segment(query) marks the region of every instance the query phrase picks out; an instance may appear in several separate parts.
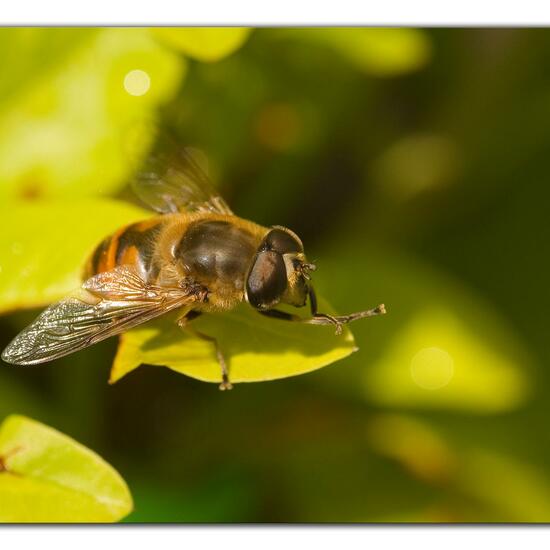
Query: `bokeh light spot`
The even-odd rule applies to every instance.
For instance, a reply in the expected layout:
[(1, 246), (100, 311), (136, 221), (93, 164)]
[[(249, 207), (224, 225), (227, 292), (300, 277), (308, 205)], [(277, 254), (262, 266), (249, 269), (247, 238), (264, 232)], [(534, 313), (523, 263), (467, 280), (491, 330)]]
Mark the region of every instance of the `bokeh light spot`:
[(137, 70), (132, 70), (127, 73), (124, 79), (124, 87), (127, 92), (131, 95), (136, 96), (141, 96), (147, 93), (150, 87), (151, 81), (148, 73), (142, 70), (136, 69)]
[(416, 384), (424, 389), (433, 390), (439, 389), (447, 385), (452, 379), (454, 372), (454, 360), (445, 350), (435, 347), (421, 349), (412, 359), (410, 368), (411, 370), (411, 377)]
[(390, 146), (377, 161), (374, 166), (375, 180), (385, 194), (396, 200), (407, 200), (417, 195), (445, 187), (455, 181), (461, 168), (461, 159), (457, 144), (449, 137), (442, 135), (427, 133), (416, 133), (402, 138)]

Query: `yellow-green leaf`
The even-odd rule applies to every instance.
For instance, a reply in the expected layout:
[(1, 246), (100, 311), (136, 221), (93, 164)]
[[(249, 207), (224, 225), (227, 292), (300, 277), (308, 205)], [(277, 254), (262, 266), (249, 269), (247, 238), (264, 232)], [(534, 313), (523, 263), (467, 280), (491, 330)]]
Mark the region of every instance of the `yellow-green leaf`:
[(233, 27), (164, 27), (151, 29), (155, 36), (164, 43), (195, 59), (205, 62), (214, 62), (223, 59), (241, 47), (247, 39), (251, 29), (247, 28)]
[[(244, 304), (232, 312), (221, 314), (206, 315), (192, 322), (194, 329), (217, 339), (221, 349), (229, 363), (229, 374), (232, 382), (251, 382), (272, 380), (301, 374), (321, 368), (347, 356), (356, 350), (351, 332), (346, 328), (340, 336), (335, 336), (333, 327), (304, 325), (263, 317)], [(197, 379), (209, 382), (220, 382), (221, 376), (213, 344), (184, 332), (175, 324), (173, 318), (167, 318), (135, 329), (122, 335), (120, 344), (111, 374), (111, 383), (116, 381), (142, 364), (163, 366)], [(332, 311), (322, 299), (320, 305), (324, 311)]]
[[(42, 44), (42, 53), (36, 59), (49, 58), (49, 43), (56, 62), (48, 61), (47, 69), (27, 67), (25, 78), (19, 78), (15, 89), (7, 89), (4, 97), (0, 96), (0, 197), (104, 195), (120, 188), (148, 149), (154, 137), (154, 119), (156, 108), (174, 95), (185, 73), (185, 60), (154, 40), (146, 29), (132, 28), (121, 29), (79, 30), (85, 38), (77, 41), (78, 33), (73, 29), (26, 29), (19, 41), (21, 57), (25, 60), (36, 51), (27, 44)], [(0, 45), (4, 33), (12, 33), (12, 29), (0, 29)], [(58, 44), (66, 44), (62, 56)], [(10, 46), (0, 56), (6, 56)]]
[(61, 66), (74, 51), (92, 41), (99, 29), (90, 27), (84, 28), (60, 28), (4, 27), (0, 31), (0, 53), (2, 61), (2, 78), (0, 82), (0, 104), (5, 105), (11, 98), (16, 99), (18, 93), (30, 86), (32, 82)]
[(509, 357), (499, 349), (492, 346), (453, 311), (442, 304), (434, 305), (427, 304), (415, 313), (405, 325), (396, 330), (385, 353), (371, 367), (365, 377), (365, 388), (372, 397), (387, 404), (405, 404), (411, 406), (419, 406), (476, 409), (481, 412), (492, 412), (516, 406), (524, 399), (527, 390), (525, 378), (513, 357)]
[(76, 201), (49, 201), (29, 203), (7, 203), (0, 206), (0, 232), (2, 236), (0, 243), (0, 313), (19, 308), (26, 308), (42, 306), (58, 299), (80, 286), (82, 269), (87, 258), (98, 243), (106, 236), (124, 225), (148, 217), (150, 213), (137, 207), (110, 199), (84, 199)]
[[(530, 391), (529, 372), (533, 365), (533, 358), (499, 315), (488, 304), (445, 274), (408, 256), (398, 255), (386, 248), (383, 252), (365, 248), (362, 241), (323, 250), (323, 258), (315, 275), (321, 290), (330, 282), (331, 296), (348, 309), (359, 303), (384, 301), (391, 313), (379, 323), (355, 323), (354, 333), (361, 351), (350, 359), (346, 378), (339, 369), (329, 380), (333, 389), (339, 383), (349, 389), (349, 377), (357, 376), (357, 383), (352, 386), (363, 393), (375, 406), (459, 410), (485, 414), (506, 411), (517, 407), (525, 401)], [(352, 266), (356, 290), (351, 295), (342, 278), (343, 266)]]
[(131, 495), (126, 484), (119, 474), (98, 455), (67, 436), (47, 426), (22, 416), (14, 415), (7, 418), (0, 428), (0, 522), (111, 522), (119, 520), (130, 512), (133, 506)]

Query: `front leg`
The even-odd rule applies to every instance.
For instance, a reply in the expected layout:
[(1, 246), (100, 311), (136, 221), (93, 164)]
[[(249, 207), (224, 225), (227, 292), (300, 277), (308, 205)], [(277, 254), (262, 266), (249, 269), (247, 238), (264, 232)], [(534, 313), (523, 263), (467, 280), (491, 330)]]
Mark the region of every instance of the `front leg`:
[(338, 335), (342, 333), (342, 325), (360, 319), (385, 314), (386, 310), (384, 304), (381, 304), (375, 308), (342, 316), (333, 316), (329, 314), (321, 313), (317, 311), (317, 302), (314, 290), (310, 288), (309, 293), (311, 313), (311, 318), (304, 318), (297, 315), (277, 310), (264, 310), (259, 312), (264, 315), (273, 318), (295, 322), (318, 325), (333, 325), (336, 327), (335, 332)]
[(212, 337), (196, 330), (193, 327), (189, 326), (189, 322), (202, 314), (198, 311), (190, 311), (176, 321), (178, 325), (182, 330), (185, 330), (198, 337), (206, 341), (213, 343), (215, 348), (217, 359), (221, 368), (222, 381), (219, 387), (220, 390), (229, 390), (233, 388), (231, 382), (230, 384), (227, 364), (224, 356), (215, 337)]

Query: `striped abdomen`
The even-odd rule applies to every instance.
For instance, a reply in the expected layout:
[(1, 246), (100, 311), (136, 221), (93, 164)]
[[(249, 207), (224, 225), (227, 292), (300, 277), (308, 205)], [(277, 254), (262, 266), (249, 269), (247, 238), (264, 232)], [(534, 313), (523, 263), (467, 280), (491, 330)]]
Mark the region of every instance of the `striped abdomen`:
[(122, 228), (102, 241), (94, 251), (86, 266), (84, 277), (86, 279), (98, 273), (109, 271), (118, 266), (125, 265), (136, 267), (138, 271), (146, 281), (154, 280), (158, 274), (159, 268), (155, 259), (155, 251), (157, 247), (158, 237), (164, 225), (164, 219), (155, 218), (132, 224)]

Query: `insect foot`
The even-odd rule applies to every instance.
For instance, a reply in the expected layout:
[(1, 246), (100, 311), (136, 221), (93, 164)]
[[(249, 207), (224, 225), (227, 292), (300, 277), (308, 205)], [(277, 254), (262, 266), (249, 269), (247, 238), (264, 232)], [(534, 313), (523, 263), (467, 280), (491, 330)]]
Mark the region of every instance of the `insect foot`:
[(233, 385), (230, 383), (228, 379), (224, 379), (220, 385), (219, 386), (219, 390), (224, 391), (233, 389)]

